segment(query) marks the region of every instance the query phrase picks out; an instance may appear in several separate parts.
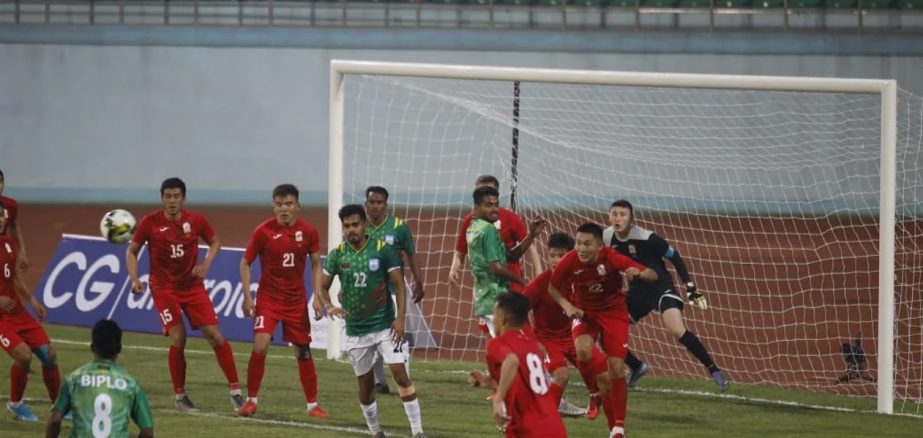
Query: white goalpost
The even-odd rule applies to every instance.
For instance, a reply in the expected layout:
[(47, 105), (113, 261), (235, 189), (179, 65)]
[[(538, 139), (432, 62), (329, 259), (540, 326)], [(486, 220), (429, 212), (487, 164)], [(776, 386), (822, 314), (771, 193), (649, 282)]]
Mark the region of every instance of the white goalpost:
[[(713, 305), (707, 312), (685, 306), (687, 326), (697, 332), (732, 380), (856, 396), (877, 396), (878, 412), (893, 413), (895, 398), (918, 413), (923, 395), (923, 299), (916, 290), (923, 288), (923, 215), (917, 206), (923, 193), (923, 128), (920, 98), (899, 90), (894, 80), (880, 80), (587, 71), (332, 60), (330, 82), (328, 248), (342, 241), (337, 211), (346, 203), (361, 203), (363, 187), (380, 184), (392, 192), (389, 204), (414, 232), (427, 295), (421, 307), (438, 346), (421, 353), (427, 358), (479, 360), (484, 341), (475, 333), (469, 272), (461, 286), (450, 283), (447, 275), (460, 220), (468, 212), (475, 178), (482, 173), (500, 177), (503, 203), (525, 217), (545, 216), (556, 230), (570, 232), (583, 221), (606, 222), (609, 203), (622, 197), (634, 202), (640, 224), (666, 238), (685, 256), (690, 272)], [(705, 378), (697, 362), (662, 329), (654, 313), (632, 328), (631, 348), (650, 360), (656, 372), (692, 378)], [(836, 382), (847, 369), (839, 346), (855, 338), (858, 331), (872, 344), (864, 358), (875, 381)], [(341, 322), (329, 324), (328, 358), (342, 358)], [(536, 274), (529, 265), (527, 279)]]

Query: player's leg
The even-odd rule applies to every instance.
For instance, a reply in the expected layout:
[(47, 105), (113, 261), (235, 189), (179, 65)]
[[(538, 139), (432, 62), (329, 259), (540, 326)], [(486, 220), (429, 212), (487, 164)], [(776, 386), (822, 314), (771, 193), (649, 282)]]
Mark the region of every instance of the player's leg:
[(372, 368), (375, 381), (375, 392), (379, 394), (390, 394), (390, 389), (388, 385), (384, 367), (384, 362), (381, 356), (376, 354), (376, 357)]
[(415, 387), (408, 373), (405, 365), (409, 356), (405, 349), (407, 343), (396, 344), (392, 339), (390, 330), (386, 329), (377, 333), (377, 352), (388, 366), (397, 387), (407, 417), (411, 427), (413, 438), (424, 437), (421, 410)]
[(256, 413), (258, 402), (258, 395), (265, 369), (265, 361), (274, 331), (278, 321), (274, 313), (264, 304), (258, 303), (254, 312), (253, 339), (253, 345), (247, 371), (247, 400), (243, 407), (238, 410), (238, 416), (250, 416)]
[(23, 397), (28, 381), (28, 375), (31, 363), (32, 354), (28, 346), (10, 325), (2, 324), (0, 328), (0, 344), (12, 359), (10, 370), (10, 392), (7, 408), (13, 415), (15, 419), (31, 422), (38, 422), (38, 419), (24, 402)]
[(611, 397), (613, 409), (613, 426), (610, 432), (610, 437), (617, 437), (624, 436), (624, 431), (627, 408), (627, 392), (626, 371), (624, 359), (627, 353), (628, 343), (629, 321), (621, 317), (615, 312), (609, 312), (599, 319), (603, 322), (603, 348), (607, 356), (608, 374), (611, 381)]
[(212, 304), (204, 288), (200, 288), (188, 294), (186, 299), (182, 304), (183, 310), (193, 328), (198, 328), (203, 334), (215, 353), (216, 359), (229, 385), (229, 393), (234, 410), (239, 410), (243, 405), (243, 398), (241, 394), (239, 379), (231, 346), (224, 337), (219, 328), (217, 318)]
[(721, 392), (727, 391), (729, 384), (724, 374), (715, 363), (705, 347), (695, 333), (688, 330), (685, 326), (682, 311), (683, 304), (681, 299), (674, 299), (670, 296), (666, 295), (662, 298), (661, 305), (661, 317), (665, 327), (690, 353), (698, 359), (706, 369), (715, 382)]
[[(546, 354), (546, 367), (550, 373), (549, 393), (553, 396), (558, 407), (559, 414), (563, 417), (580, 417), (586, 415), (586, 410), (575, 405), (566, 400), (563, 396), (570, 378), (570, 373), (565, 355), (565, 351), (573, 351), (573, 340), (563, 342), (550, 340), (546, 340), (543, 344)], [(571, 359), (576, 360), (575, 355)]]
[(355, 336), (346, 336), (345, 344), (350, 362), (357, 377), (359, 402), (369, 430), (373, 436), (383, 435), (377, 411), (377, 405), (374, 392), (374, 379), (371, 369), (376, 347), (373, 341), (375, 335)]
[[(644, 288), (632, 288), (629, 292), (627, 300), (627, 305), (632, 325), (638, 323), (651, 312), (657, 308), (657, 300), (660, 294), (650, 289)], [(625, 362), (631, 372), (628, 381), (628, 387), (633, 389), (637, 386), (640, 379), (651, 371), (651, 367), (635, 356), (632, 351), (628, 350), (625, 357)]]
[(187, 406), (188, 397), (185, 393), (185, 372), (186, 364), (184, 354), (186, 339), (186, 333), (183, 325), (181, 307), (173, 298), (173, 291), (166, 290), (162, 291), (151, 291), (155, 309), (162, 324), (164, 335), (169, 337), (170, 343), (168, 350), (168, 367), (178, 409), (183, 410), (190, 408), (191, 402)]
[(283, 319), (283, 339), (294, 346), (294, 354), (297, 362), (299, 376), (306, 402), (306, 416), (325, 419), (331, 415), (318, 404), (318, 386), (316, 369), (310, 349), (311, 337), (308, 311), (306, 306), (301, 306), (301, 312), (293, 317)]
[(46, 332), (39, 322), (30, 315), (26, 313), (21, 313), (14, 317), (15, 323), (17, 327), (17, 333), (41, 364), (43, 381), (45, 385), (49, 399), (53, 403), (56, 401), (61, 384), (61, 379), (59, 369), (57, 363), (57, 357), (55, 349), (50, 344), (50, 340)]
[[(572, 342), (564, 352), (564, 358), (569, 362), (576, 367), (587, 389), (589, 398), (587, 407), (585, 410), (585, 417), (590, 420), (595, 420), (599, 412), (599, 408), (603, 406), (603, 395), (600, 388), (607, 396), (609, 393), (609, 382), (605, 357), (601, 351), (594, 345), (591, 360), (589, 364), (585, 364), (577, 360), (576, 351)], [(605, 377), (605, 385), (600, 386), (599, 381), (601, 377)]]

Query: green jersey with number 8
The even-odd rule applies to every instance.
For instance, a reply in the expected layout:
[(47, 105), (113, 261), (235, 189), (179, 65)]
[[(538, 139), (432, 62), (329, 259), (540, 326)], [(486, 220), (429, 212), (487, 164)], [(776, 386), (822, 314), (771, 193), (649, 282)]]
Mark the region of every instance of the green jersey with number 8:
[(69, 437), (127, 437), (129, 432), (129, 419), (133, 420), (141, 429), (153, 428), (152, 418), (146, 394), (134, 378), (123, 369), (112, 361), (100, 359), (85, 365), (69, 375), (61, 386), (60, 393), (53, 409), (62, 414), (73, 412), (73, 428)]
[(341, 291), (341, 305), (346, 314), (346, 332), (348, 336), (361, 336), (389, 329), (395, 318), (395, 308), (391, 295), (393, 291), (389, 276), (392, 271), (401, 268), (400, 260), (395, 251), (383, 241), (368, 238), (363, 247), (357, 250), (345, 242), (329, 253), (324, 264), (324, 272), (331, 277), (339, 275)]

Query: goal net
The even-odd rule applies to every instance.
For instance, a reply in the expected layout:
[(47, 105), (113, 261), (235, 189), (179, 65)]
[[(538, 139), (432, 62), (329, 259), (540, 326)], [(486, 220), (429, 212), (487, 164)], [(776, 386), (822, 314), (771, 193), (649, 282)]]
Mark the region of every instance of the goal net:
[[(891, 386), (880, 370), (882, 350), (893, 356), (893, 389), (882, 389), (897, 411), (920, 413), (923, 384), (923, 144), (921, 98), (897, 91), (897, 159), (883, 166), (883, 82), (806, 79), (779, 82), (778, 92), (745, 77), (695, 77), (683, 87), (683, 75), (651, 75), (642, 86), (628, 73), (601, 79), (588, 72), (464, 68), (453, 70), (454, 78), (422, 76), (416, 72), (441, 67), (396, 65), (413, 76), (362, 72), (362, 62), (344, 75), (333, 74), (331, 123), (332, 149), (331, 241), (338, 241), (337, 203), (362, 203), (366, 185), (381, 185), (390, 190), (392, 213), (407, 220), (414, 234), (426, 295), (421, 311), (438, 346), (416, 354), (431, 359), (481, 360), (485, 342), (473, 317), (471, 272), (464, 271), (462, 285), (451, 284), (448, 274), (462, 217), (470, 211), (475, 177), (490, 173), (501, 180), (501, 202), (528, 220), (541, 216), (551, 223), (550, 230), (572, 232), (581, 223), (591, 221), (607, 225), (608, 205), (621, 197), (634, 203), (638, 224), (666, 238), (682, 254), (696, 283), (710, 301), (708, 311), (686, 306), (685, 319), (733, 381), (868, 397), (878, 394), (878, 382), (862, 380), (864, 374)], [(652, 314), (631, 328), (631, 349), (660, 375), (707, 379), (705, 370), (663, 327), (658, 315)], [(894, 312), (879, 312), (879, 270), (893, 262), (893, 277), (881, 277), (893, 288)], [(882, 217), (882, 175), (893, 171), (896, 179), (895, 201)], [(890, 229), (889, 209), (896, 209), (894, 250), (879, 258), (881, 229)], [(893, 350), (878, 344), (890, 336), (879, 327), (893, 327)], [(535, 244), (544, 255), (546, 233)], [(861, 87), (838, 92), (830, 90), (857, 84)], [(526, 264), (527, 279), (537, 271)]]

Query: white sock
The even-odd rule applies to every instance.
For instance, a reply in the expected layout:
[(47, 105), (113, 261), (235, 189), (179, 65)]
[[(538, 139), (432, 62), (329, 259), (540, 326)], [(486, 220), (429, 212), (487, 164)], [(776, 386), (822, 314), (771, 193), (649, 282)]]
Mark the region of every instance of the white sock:
[(379, 421), (377, 413), (377, 402), (373, 401), (372, 404), (367, 405), (359, 404), (362, 410), (366, 420), (368, 426), (371, 433), (373, 434), (377, 433), (381, 431), (381, 427)]
[(416, 397), (415, 400), (403, 402), (404, 409), (411, 426), (412, 432), (413, 435), (423, 432), (421, 411), (419, 401)]
[(184, 392), (185, 393), (175, 394), (175, 400), (179, 400), (188, 395)]
[(240, 388), (236, 388), (238, 389), (233, 389), (229, 390), (229, 394), (233, 396), (236, 395), (242, 395), (242, 392)]
[(624, 436), (624, 429), (625, 428), (616, 426), (611, 431), (609, 437), (611, 438), (615, 437), (616, 434), (623, 434)]
[(248, 396), (247, 401), (254, 403), (252, 404), (258, 404), (258, 397), (249, 397)]
[(307, 405), (307, 411), (310, 411), (319, 406), (317, 402), (308, 402)]
[(13, 401), (8, 402), (10, 407), (15, 408), (13, 409), (20, 407), (23, 403), (23, 401), (21, 400), (17, 402), (11, 402)]

